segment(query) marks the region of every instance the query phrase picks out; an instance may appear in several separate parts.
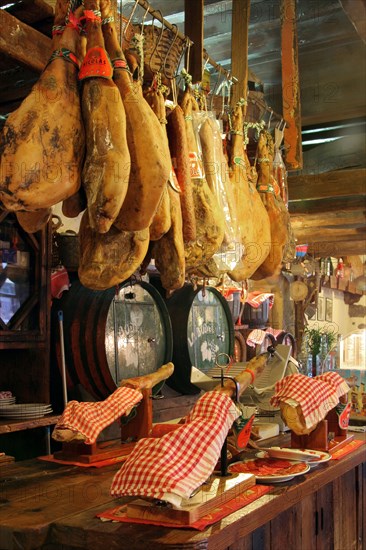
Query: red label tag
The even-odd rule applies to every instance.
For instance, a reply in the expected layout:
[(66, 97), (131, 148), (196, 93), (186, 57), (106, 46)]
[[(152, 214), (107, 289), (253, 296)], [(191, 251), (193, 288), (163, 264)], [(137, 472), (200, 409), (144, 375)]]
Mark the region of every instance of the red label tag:
[(237, 445), (238, 449), (242, 449), (246, 447), (249, 441), (252, 425), (254, 421), (255, 417), (255, 415), (253, 415), (248, 421), (247, 423), (237, 436)]
[(338, 420), (339, 424), (340, 429), (347, 429), (349, 424), (350, 415), (351, 407), (351, 403), (348, 403), (344, 409), (339, 416)]
[(101, 78), (112, 79), (113, 74), (113, 70), (112, 65), (108, 56), (104, 48), (97, 46), (89, 49), (82, 63), (79, 73), (79, 79), (82, 80), (86, 78), (101, 77)]
[(169, 176), (169, 182), (173, 190), (180, 193), (181, 191), (181, 190), (173, 165)]
[(203, 167), (202, 162), (198, 157), (197, 153), (195, 152), (190, 152), (189, 154), (191, 178), (204, 178), (204, 171)]

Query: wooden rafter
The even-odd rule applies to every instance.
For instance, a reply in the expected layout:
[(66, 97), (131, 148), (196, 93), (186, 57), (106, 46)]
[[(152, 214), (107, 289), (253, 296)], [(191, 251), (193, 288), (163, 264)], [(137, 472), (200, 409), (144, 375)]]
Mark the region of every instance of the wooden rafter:
[(297, 170), (302, 168), (303, 162), (302, 155), (301, 122), (300, 85), (299, 74), (298, 51), (298, 44), (296, 18), (296, 0), (281, 0), (281, 48), (282, 70), (282, 93), (283, 115), (286, 125), (284, 133), (285, 158), (286, 165), (288, 170)]
[(192, 77), (192, 82), (194, 83), (201, 82), (203, 71), (203, 43), (204, 35), (203, 24), (204, 2), (203, 0), (195, 0), (193, 3), (192, 0), (185, 0), (185, 17), (184, 21), (185, 35), (189, 37), (193, 42), (193, 43), (187, 51), (187, 57), (189, 51), (189, 71)]
[(364, 0), (339, 0), (343, 10), (356, 30), (356, 31), (364, 43), (366, 43), (366, 8)]
[(248, 40), (249, 28), (250, 6), (250, 0), (235, 0), (232, 4), (232, 31), (231, 54), (231, 70), (233, 75), (237, 78), (238, 82), (233, 86), (232, 97), (232, 105), (234, 105), (242, 98), (247, 99), (248, 71)]
[(21, 65), (38, 72), (42, 71), (49, 58), (51, 49), (51, 39), (32, 28), (11, 15), (4, 10), (0, 10), (0, 54), (17, 61)]

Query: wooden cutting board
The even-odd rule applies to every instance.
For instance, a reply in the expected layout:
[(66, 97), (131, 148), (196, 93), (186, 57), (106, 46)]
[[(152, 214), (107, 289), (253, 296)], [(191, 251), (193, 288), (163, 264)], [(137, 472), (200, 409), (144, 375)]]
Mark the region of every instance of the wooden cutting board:
[(237, 497), (246, 490), (256, 484), (255, 476), (251, 474), (241, 473), (236, 473), (227, 477), (215, 476), (211, 476), (208, 483), (202, 486), (200, 490), (190, 499), (183, 500), (180, 509), (169, 504), (165, 506), (158, 506), (155, 501), (147, 501), (140, 499), (128, 503), (127, 508), (127, 516), (133, 518), (143, 519), (183, 525), (189, 525), (206, 515), (211, 513), (216, 508)]

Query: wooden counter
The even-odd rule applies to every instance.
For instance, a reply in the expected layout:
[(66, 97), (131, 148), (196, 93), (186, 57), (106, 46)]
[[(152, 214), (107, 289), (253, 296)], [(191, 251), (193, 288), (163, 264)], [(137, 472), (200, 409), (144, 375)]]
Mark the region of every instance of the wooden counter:
[[(98, 513), (130, 499), (111, 499), (109, 490), (113, 474), (120, 467), (116, 465), (100, 468), (84, 468), (41, 461), (36, 459), (0, 466), (0, 550), (15, 549), (73, 550), (80, 549), (105, 550), (109, 548), (135, 550), (183, 549), (244, 550), (296, 548), (296, 550), (322, 549), (347, 550), (353, 548), (361, 550), (365, 536), (363, 523), (366, 516), (366, 465), (362, 464), (366, 458), (366, 447), (362, 446), (341, 460), (331, 461), (289, 482), (273, 485), (270, 493), (201, 532), (189, 529), (175, 529), (135, 524), (103, 522), (94, 516)], [(285, 446), (288, 442), (288, 435), (282, 435), (264, 443)], [(365, 434), (357, 434), (358, 439), (365, 439)]]

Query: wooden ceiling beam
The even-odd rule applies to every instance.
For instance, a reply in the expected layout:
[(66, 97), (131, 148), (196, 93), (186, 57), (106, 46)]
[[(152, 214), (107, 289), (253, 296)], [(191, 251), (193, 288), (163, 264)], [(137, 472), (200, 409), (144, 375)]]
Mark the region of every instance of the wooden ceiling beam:
[(193, 2), (190, 0), (185, 0), (184, 4), (185, 8), (184, 27), (184, 33), (192, 40), (193, 44), (187, 49), (186, 56), (186, 67), (189, 63), (188, 70), (192, 78), (192, 82), (195, 83), (201, 82), (203, 73), (203, 45), (204, 35), (203, 24), (204, 0), (196, 0)]
[[(45, 19), (49, 19), (52, 26), (52, 22), (54, 15), (54, 11), (51, 5), (44, 0), (24, 0), (21, 2), (17, 2), (7, 10), (10, 14), (17, 18), (21, 21), (29, 25), (32, 25), (41, 21)], [(8, 0), (8, 4), (12, 2)]]
[(296, 0), (281, 0), (281, 38), (282, 98), (283, 116), (286, 123), (284, 134), (285, 164), (288, 170), (297, 170), (303, 167), (301, 125), (300, 81), (299, 75), (298, 46), (296, 15)]
[(362, 255), (366, 254), (365, 241), (361, 240), (355, 241), (337, 241), (331, 240), (327, 242), (322, 242), (308, 243), (308, 253), (316, 257), (342, 257), (356, 255)]
[(237, 83), (233, 86), (231, 103), (234, 107), (241, 98), (247, 99), (248, 73), (248, 38), (249, 30), (250, 8), (250, 0), (235, 0), (232, 5), (231, 48), (231, 72), (237, 79)]
[(366, 168), (341, 170), (316, 174), (289, 176), (288, 181), (290, 203), (295, 203), (296, 201), (315, 200), (336, 197), (351, 197), (365, 195), (366, 189)]
[(4, 10), (0, 10), (0, 53), (9, 57), (15, 60), (22, 65), (38, 72), (42, 71), (48, 60), (51, 52), (51, 39), (40, 33), (11, 15)]
[(339, 0), (341, 6), (344, 11), (360, 37), (365, 44), (366, 42), (366, 15), (365, 0)]
[(289, 201), (289, 211), (292, 217), (300, 214), (325, 213), (337, 212), (342, 209), (349, 211), (353, 211), (365, 208), (365, 197), (361, 195), (354, 197), (346, 197), (342, 196), (333, 198), (331, 197), (323, 199), (313, 200), (304, 200), (293, 202)]
[(365, 227), (366, 223), (365, 207), (361, 210), (351, 210), (353, 211), (340, 210), (336, 212), (329, 212), (295, 215), (291, 215), (291, 224), (294, 230), (293, 231), (309, 229), (332, 228), (342, 227), (346, 229), (353, 229)]

